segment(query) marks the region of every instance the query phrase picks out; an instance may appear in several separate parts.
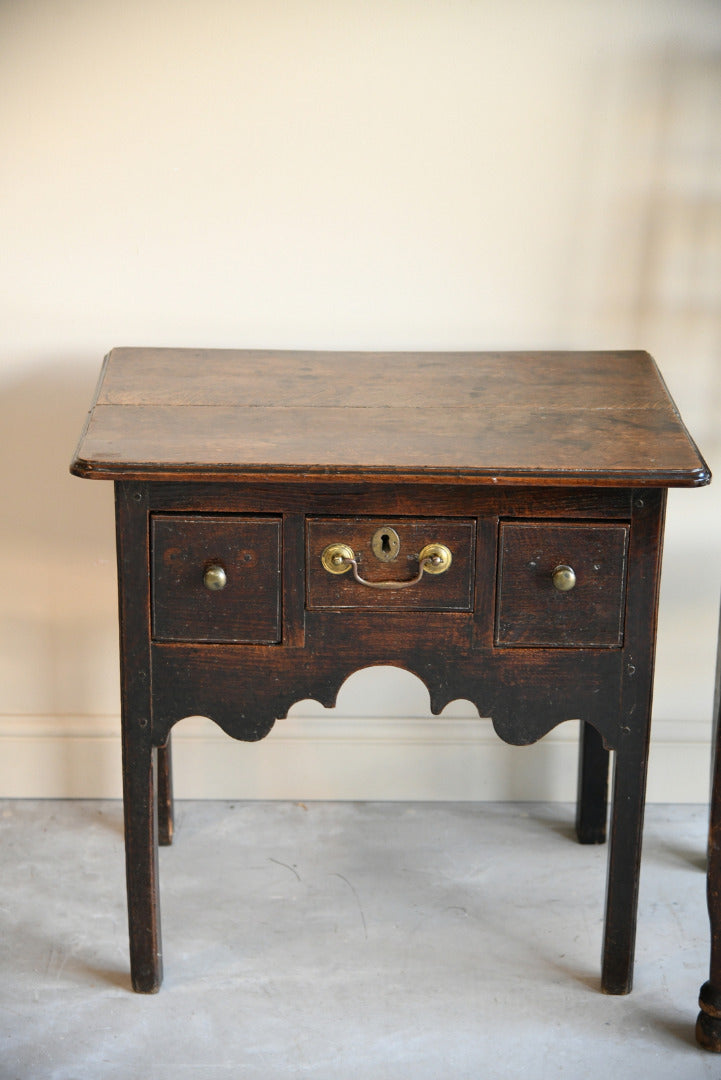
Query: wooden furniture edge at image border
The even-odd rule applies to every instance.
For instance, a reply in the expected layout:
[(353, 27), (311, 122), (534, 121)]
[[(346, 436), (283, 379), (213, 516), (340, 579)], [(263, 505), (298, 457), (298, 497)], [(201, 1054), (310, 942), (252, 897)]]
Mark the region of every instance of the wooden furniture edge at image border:
[(711, 478), (650, 356), (644, 352), (451, 353), (328, 353), (116, 348), (108, 356), (71, 469), (76, 475), (115, 481), (119, 592), (126, 863), (132, 982), (136, 991), (155, 992), (162, 980), (157, 846), (172, 840), (171, 729), (185, 715), (207, 715), (235, 739), (262, 739), (296, 699), (313, 698), (332, 708), (344, 679), (360, 667), (391, 663), (415, 673), (428, 688), (434, 715), (456, 697), (471, 700), (505, 741), (520, 746), (536, 741), (565, 719), (581, 719), (577, 837), (591, 843), (605, 840), (609, 751), (616, 751), (601, 986), (609, 994), (631, 989), (666, 488), (702, 486)]
[(700, 1011), (696, 1025), (696, 1037), (700, 1046), (709, 1051), (721, 1053), (721, 734), (721, 626), (720, 622), (718, 639), (712, 747), (712, 772), (707, 857), (707, 899), (710, 927), (710, 949), (709, 978), (700, 989), (699, 1000)]

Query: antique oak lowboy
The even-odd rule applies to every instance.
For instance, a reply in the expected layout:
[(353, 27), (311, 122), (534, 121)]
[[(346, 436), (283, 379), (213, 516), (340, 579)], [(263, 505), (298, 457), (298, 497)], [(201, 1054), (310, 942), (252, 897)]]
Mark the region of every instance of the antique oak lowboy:
[(71, 470), (79, 476), (115, 480), (119, 584), (125, 832), (132, 982), (137, 991), (156, 991), (162, 980), (156, 844), (171, 840), (170, 733), (184, 715), (207, 715), (237, 740), (259, 740), (299, 699), (314, 698), (331, 707), (346, 677), (363, 666), (392, 663), (415, 673), (427, 685), (434, 714), (455, 698), (469, 698), (509, 744), (530, 744), (567, 719), (581, 720), (577, 832), (582, 843), (605, 840), (609, 751), (615, 751), (602, 983), (608, 993), (626, 993), (631, 987), (664, 510), (667, 487), (704, 485), (711, 478), (671, 401), (652, 359), (646, 353), (335, 353), (123, 348), (110, 352)]

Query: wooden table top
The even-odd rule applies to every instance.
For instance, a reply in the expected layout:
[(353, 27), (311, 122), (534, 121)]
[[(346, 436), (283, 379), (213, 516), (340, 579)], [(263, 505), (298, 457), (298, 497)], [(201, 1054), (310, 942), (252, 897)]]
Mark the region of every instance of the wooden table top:
[(78, 476), (107, 479), (154, 480), (316, 479), (325, 477), (392, 481), (613, 486), (699, 486), (709, 482), (711, 474), (685, 428), (651, 357), (642, 351), (604, 352), (389, 353), (117, 348), (106, 357), (95, 398), (70, 470)]

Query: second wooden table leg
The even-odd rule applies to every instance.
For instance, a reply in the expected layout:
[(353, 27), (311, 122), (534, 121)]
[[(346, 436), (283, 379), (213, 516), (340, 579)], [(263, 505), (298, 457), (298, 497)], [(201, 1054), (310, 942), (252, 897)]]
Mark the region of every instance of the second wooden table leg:
[(161, 845), (165, 846), (172, 845), (174, 825), (174, 809), (172, 771), (172, 760), (171, 737), (169, 736), (165, 745), (158, 748), (157, 753), (157, 794), (158, 816), (158, 838)]
[(133, 989), (146, 994), (158, 991), (162, 981), (162, 968), (158, 870), (157, 785), (156, 780), (157, 754), (148, 737), (142, 734), (125, 732), (123, 742), (123, 761), (126, 869), (131, 971)]
[(609, 751), (604, 748), (602, 737), (591, 724), (582, 723), (580, 734), (576, 831), (579, 842), (583, 844), (598, 844), (606, 841), (608, 798)]

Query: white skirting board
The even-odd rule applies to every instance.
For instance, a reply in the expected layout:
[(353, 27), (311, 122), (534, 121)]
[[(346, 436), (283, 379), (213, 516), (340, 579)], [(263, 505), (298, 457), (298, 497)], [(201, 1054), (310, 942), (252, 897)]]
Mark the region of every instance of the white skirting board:
[[(176, 797), (198, 799), (566, 801), (575, 799), (578, 723), (564, 723), (532, 747), (509, 747), (496, 736), (489, 721), (470, 718), (347, 718), (291, 717), (278, 721), (270, 736), (257, 744), (234, 742), (208, 720), (190, 717), (175, 727), (173, 738), (173, 765)], [(118, 717), (6, 717), (0, 718), (0, 798), (114, 798), (122, 795)], [(708, 800), (711, 726), (695, 721), (673, 722), (660, 719), (653, 726), (647, 798), (651, 802), (702, 803)]]

